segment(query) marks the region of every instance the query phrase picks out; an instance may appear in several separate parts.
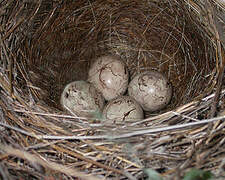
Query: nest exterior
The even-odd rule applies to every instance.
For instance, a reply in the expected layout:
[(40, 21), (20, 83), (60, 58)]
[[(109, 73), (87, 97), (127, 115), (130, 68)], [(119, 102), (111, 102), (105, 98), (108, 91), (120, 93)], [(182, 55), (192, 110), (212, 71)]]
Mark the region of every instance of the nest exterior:
[[(101, 0), (54, 1), (40, 0), (35, 2), (29, 1), (4, 1), (0, 2), (0, 58), (0, 112), (1, 118), (0, 177), (4, 179), (19, 177), (23, 179), (42, 179), (46, 178), (65, 179), (76, 177), (83, 179), (142, 179), (146, 177), (142, 169), (148, 168), (156, 170), (166, 178), (181, 178), (187, 170), (194, 167), (212, 171), (218, 177), (225, 178), (225, 158), (224, 103), (223, 77), (225, 57), (224, 51), (225, 39), (224, 31), (225, 5), (223, 1), (186, 1), (122, 0), (118, 1), (110, 0), (105, 1)], [(73, 80), (86, 80), (89, 67), (96, 58), (108, 54), (115, 54), (121, 57), (127, 66), (131, 77), (142, 71), (152, 69), (162, 72), (170, 81), (173, 87), (173, 97), (167, 108), (153, 114), (147, 114), (144, 120), (132, 123), (103, 123), (98, 119), (77, 118), (62, 111), (59, 102), (60, 95), (65, 85)]]

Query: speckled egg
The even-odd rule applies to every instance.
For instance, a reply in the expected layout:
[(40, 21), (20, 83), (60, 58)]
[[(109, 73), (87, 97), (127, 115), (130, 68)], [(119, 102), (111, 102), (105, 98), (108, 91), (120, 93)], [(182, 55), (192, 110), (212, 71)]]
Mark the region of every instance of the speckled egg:
[(166, 77), (162, 74), (156, 71), (147, 71), (137, 75), (133, 78), (129, 84), (128, 89), (128, 94), (136, 100), (142, 107), (145, 111), (149, 111), (151, 112), (163, 109), (170, 102), (172, 94), (172, 88), (169, 82)]
[(128, 80), (129, 78), (128, 71), (125, 65), (118, 57), (114, 56), (102, 56), (95, 61), (91, 67), (89, 71), (88, 77), (88, 81), (92, 83), (102, 94), (105, 99), (107, 100), (111, 100), (119, 96), (124, 94), (127, 89), (128, 85)]
[(104, 120), (109, 120), (113, 122), (130, 122), (137, 121), (143, 119), (143, 111), (141, 107), (132, 97), (128, 96), (121, 96), (108, 102), (108, 104), (104, 107), (103, 112), (103, 117), (106, 119)]
[(95, 117), (96, 113), (102, 112), (102, 110), (104, 106), (104, 99), (100, 92), (91, 84), (85, 81), (74, 81), (65, 86), (65, 87), (61, 95), (60, 103), (63, 108), (73, 114), (79, 117)]

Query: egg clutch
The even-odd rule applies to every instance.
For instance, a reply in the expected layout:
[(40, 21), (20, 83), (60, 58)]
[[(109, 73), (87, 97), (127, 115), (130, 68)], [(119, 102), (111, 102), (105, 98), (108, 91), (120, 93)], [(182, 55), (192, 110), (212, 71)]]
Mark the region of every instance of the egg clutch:
[[(87, 81), (75, 81), (66, 85), (61, 95), (60, 102), (63, 109), (78, 117), (91, 118), (97, 118), (101, 113), (103, 121), (104, 120), (115, 122), (132, 122), (140, 120), (144, 118), (144, 112), (152, 112), (160, 110), (166, 107), (170, 101), (172, 96), (172, 86), (166, 77), (158, 71), (145, 71), (136, 75), (129, 81), (129, 73), (127, 68), (123, 61), (118, 56), (102, 56), (97, 58), (91, 66), (88, 73), (88, 77)], [(108, 103), (105, 105), (105, 100)]]

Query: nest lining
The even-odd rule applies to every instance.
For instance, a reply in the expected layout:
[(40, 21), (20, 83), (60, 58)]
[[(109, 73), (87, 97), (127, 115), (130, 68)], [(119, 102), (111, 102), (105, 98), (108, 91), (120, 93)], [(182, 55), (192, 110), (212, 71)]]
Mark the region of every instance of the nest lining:
[[(18, 127), (12, 131), (6, 129), (0, 141), (11, 145), (15, 148), (21, 147), (23, 151), (33, 152), (51, 162), (56, 162), (68, 166), (72, 166), (82, 171), (86, 169), (88, 173), (104, 177), (117, 178), (132, 177), (141, 178), (143, 167), (149, 167), (157, 170), (162, 169), (161, 173), (167, 176), (177, 175), (177, 163), (182, 165), (179, 172), (190, 167), (198, 167), (208, 170), (217, 170), (221, 165), (221, 160), (224, 156), (224, 138), (223, 121), (214, 126), (213, 130), (217, 132), (207, 136), (208, 124), (174, 132), (142, 133), (150, 128), (164, 127), (170, 124), (181, 124), (196, 121), (208, 117), (209, 106), (212, 102), (212, 95), (198, 101), (198, 98), (210, 94), (215, 82), (214, 77), (219, 63), (216, 57), (215, 43), (210, 30), (203, 27), (186, 2), (173, 1), (169, 2), (141, 1), (80, 1), (53, 2), (41, 1), (35, 3), (27, 2), (12, 2), (1, 7), (7, 7), (4, 12), (6, 16), (2, 20), (6, 33), (1, 37), (6, 51), (1, 50), (1, 56), (4, 61), (1, 65), (1, 82), (3, 89), (1, 93), (1, 108), (9, 128)], [(146, 69), (152, 69), (160, 71), (169, 78), (173, 86), (174, 95), (169, 107), (155, 114), (147, 114), (145, 119), (142, 123), (132, 124), (101, 124), (90, 119), (79, 120), (62, 112), (59, 103), (59, 98), (63, 88), (67, 83), (76, 80), (86, 80), (88, 69), (96, 57), (108, 54), (117, 54), (122, 58), (128, 67), (131, 76)], [(26, 171), (30, 176), (41, 179), (43, 175), (42, 171), (35, 166), (24, 163), (24, 170), (19, 166), (16, 170), (15, 159), (9, 156), (6, 162), (8, 169), (12, 168), (15, 174), (22, 176), (21, 172)], [(64, 177), (77, 176), (43, 163), (41, 165), (47, 169), (59, 172), (56, 176)], [(3, 151), (26, 160), (18, 151), (18, 155), (7, 149)], [(117, 140), (111, 141), (107, 138), (103, 142), (106, 133), (109, 137), (118, 136)], [(66, 140), (62, 137), (76, 135), (70, 140)], [(77, 136), (90, 137), (101, 137), (91, 139), (87, 138), (81, 139)], [(7, 24), (11, 19), (18, 20), (13, 24)], [(123, 138), (123, 133), (128, 133), (127, 138)], [(138, 133), (130, 138), (129, 133)], [(120, 169), (126, 169), (129, 173), (125, 173)], [(195, 4), (195, 8), (204, 4)], [(12, 71), (6, 71), (7, 65)], [(61, 140), (50, 140), (57, 137)], [(198, 149), (190, 149), (191, 145)], [(208, 160), (203, 159), (208, 154)], [(13, 8), (19, 10), (14, 12)]]
[[(59, 98), (64, 86), (70, 82), (76, 80), (86, 80), (88, 68), (95, 58), (107, 54), (117, 54), (123, 59), (128, 67), (131, 77), (134, 73), (149, 69), (154, 69), (161, 72), (168, 77), (173, 86), (174, 92), (174, 97), (170, 109), (190, 101), (195, 97), (202, 93), (210, 78), (210, 72), (213, 70), (214, 58), (206, 58), (206, 51), (212, 50), (212, 44), (209, 43), (202, 34), (181, 9), (176, 10), (177, 3), (170, 7), (163, 8), (151, 2), (139, 3), (135, 2), (122, 2), (119, 6), (112, 3), (98, 1), (90, 4), (83, 2), (79, 5), (83, 8), (78, 8), (76, 3), (63, 4), (57, 16), (47, 24), (42, 32), (37, 39), (32, 40), (31, 47), (32, 51), (28, 52), (30, 56), (28, 63), (28, 68), (32, 74), (30, 77), (33, 85), (41, 89), (36, 93), (40, 94), (37, 98), (45, 101), (49, 106), (53, 106), (59, 109)], [(213, 53), (208, 56), (214, 57)]]

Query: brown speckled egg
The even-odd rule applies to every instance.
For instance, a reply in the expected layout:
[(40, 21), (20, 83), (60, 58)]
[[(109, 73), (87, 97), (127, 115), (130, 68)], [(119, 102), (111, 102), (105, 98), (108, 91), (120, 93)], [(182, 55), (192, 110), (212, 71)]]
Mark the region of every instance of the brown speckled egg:
[(128, 96), (121, 96), (108, 102), (108, 104), (104, 107), (103, 112), (103, 116), (105, 120), (109, 120), (113, 122), (132, 122), (137, 121), (143, 119), (143, 111), (141, 107), (132, 97)]
[(172, 88), (169, 82), (166, 77), (162, 74), (156, 71), (147, 71), (137, 75), (133, 78), (129, 84), (128, 89), (128, 94), (136, 100), (142, 107), (145, 111), (149, 111), (151, 112), (163, 109), (170, 102), (172, 94)]
[(85, 81), (76, 81), (69, 83), (64, 89), (61, 95), (60, 103), (63, 108), (73, 114), (79, 117), (94, 117), (97, 113), (101, 112), (104, 106), (104, 99), (100, 92), (98, 92), (96, 88), (91, 84)]
[(119, 96), (124, 94), (127, 89), (128, 85), (128, 80), (129, 78), (128, 71), (124, 63), (118, 58), (114, 56), (102, 56), (95, 61), (91, 67), (89, 71), (88, 77), (88, 81), (92, 83), (102, 94), (105, 99), (107, 100), (111, 100)]

